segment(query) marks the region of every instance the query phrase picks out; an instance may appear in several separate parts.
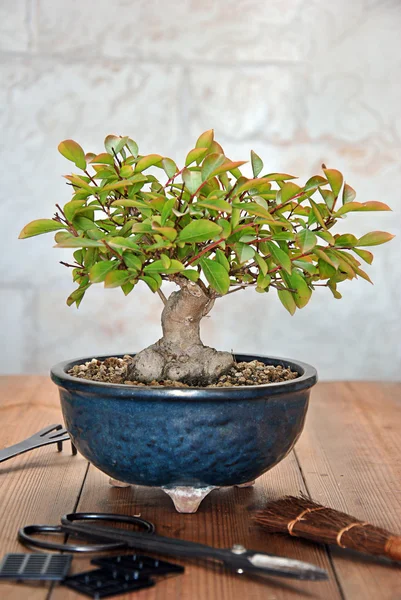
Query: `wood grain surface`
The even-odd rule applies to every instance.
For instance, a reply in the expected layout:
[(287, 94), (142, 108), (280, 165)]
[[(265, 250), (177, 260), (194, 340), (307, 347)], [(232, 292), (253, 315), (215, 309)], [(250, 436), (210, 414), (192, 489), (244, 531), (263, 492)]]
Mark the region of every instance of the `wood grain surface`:
[[(29, 523), (57, 523), (61, 515), (76, 510), (138, 514), (155, 523), (158, 533), (222, 547), (240, 543), (248, 548), (308, 561), (327, 569), (331, 578), (326, 582), (300, 582), (275, 578), (250, 578), (231, 574), (217, 566), (207, 566), (199, 561), (179, 561), (187, 568), (184, 575), (163, 579), (154, 588), (118, 597), (122, 599), (153, 600), (290, 600), (305, 598), (328, 600), (401, 600), (401, 569), (386, 562), (280, 535), (267, 534), (253, 523), (251, 517), (254, 510), (262, 508), (269, 500), (288, 494), (307, 493), (317, 501), (350, 513), (401, 534), (401, 384), (367, 383), (323, 383), (314, 389), (305, 429), (293, 453), (270, 472), (259, 478), (253, 488), (232, 488), (213, 491), (204, 501), (196, 515), (183, 515), (175, 512), (171, 500), (159, 489), (139, 487), (113, 488), (108, 485), (108, 477), (86, 462), (82, 456), (72, 456), (68, 442), (64, 444), (63, 452), (58, 453), (55, 445), (35, 450), (0, 464), (0, 557), (6, 553), (27, 551), (17, 541), (17, 528)], [(57, 389), (47, 378), (36, 376), (0, 378), (0, 448), (16, 443), (49, 424), (62, 422)], [(5, 600), (75, 600), (82, 597), (62, 586), (42, 587), (20, 584), (0, 583), (0, 599)], [(79, 572), (90, 567), (89, 558), (75, 557), (72, 572)]]

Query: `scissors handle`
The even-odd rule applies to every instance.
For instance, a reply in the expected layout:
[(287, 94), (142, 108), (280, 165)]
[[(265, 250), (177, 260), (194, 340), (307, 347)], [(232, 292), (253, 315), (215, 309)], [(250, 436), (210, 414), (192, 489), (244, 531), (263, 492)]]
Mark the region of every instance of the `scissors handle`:
[[(98, 553), (108, 551), (121, 550), (128, 545), (122, 541), (108, 543), (82, 545), (78, 544), (69, 544), (50, 542), (44, 539), (39, 539), (35, 536), (46, 534), (56, 535), (62, 535), (64, 542), (66, 534), (66, 528), (62, 525), (58, 526), (50, 525), (28, 525), (18, 530), (18, 540), (24, 545), (28, 547), (74, 553)], [(153, 534), (155, 530), (153, 523), (134, 516), (109, 513), (82, 513), (70, 513), (62, 517), (62, 522), (71, 524), (75, 521), (109, 521), (129, 524), (142, 527), (147, 534)], [(88, 537), (81, 534), (70, 532), (75, 537), (85, 539)]]

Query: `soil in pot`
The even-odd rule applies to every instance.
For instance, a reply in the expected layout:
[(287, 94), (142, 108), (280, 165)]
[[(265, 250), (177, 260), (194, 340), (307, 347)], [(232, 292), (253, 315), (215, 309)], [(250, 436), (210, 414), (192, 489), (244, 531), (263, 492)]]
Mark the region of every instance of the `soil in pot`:
[[(193, 387), (183, 382), (166, 380), (144, 383), (129, 379), (127, 373), (127, 367), (132, 361), (131, 355), (126, 355), (122, 358), (110, 357), (102, 361), (95, 358), (81, 365), (76, 365), (67, 372), (76, 377), (100, 382), (138, 386), (185, 387)], [(295, 379), (300, 375), (289, 367), (268, 365), (256, 360), (236, 363), (224, 374), (220, 375), (216, 382), (205, 386), (199, 385), (195, 387), (232, 387), (267, 384), (281, 382)]]

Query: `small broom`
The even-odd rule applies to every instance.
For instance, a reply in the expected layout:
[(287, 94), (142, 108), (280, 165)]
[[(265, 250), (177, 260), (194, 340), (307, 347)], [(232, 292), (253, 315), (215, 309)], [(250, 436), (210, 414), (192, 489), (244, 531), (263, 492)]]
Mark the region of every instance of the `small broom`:
[(380, 555), (396, 561), (401, 561), (401, 536), (394, 535), (383, 529), (357, 519), (347, 514), (318, 504), (305, 497), (298, 497), (288, 496), (268, 504), (265, 508), (254, 515), (254, 520), (269, 532), (278, 532), (287, 533), (293, 536), (305, 538), (319, 543), (332, 544), (373, 555)]

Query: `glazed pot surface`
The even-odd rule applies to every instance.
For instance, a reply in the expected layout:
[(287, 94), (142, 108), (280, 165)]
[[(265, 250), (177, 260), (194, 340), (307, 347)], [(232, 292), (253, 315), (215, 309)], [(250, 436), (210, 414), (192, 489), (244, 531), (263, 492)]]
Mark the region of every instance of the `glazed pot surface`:
[(97, 467), (115, 479), (132, 484), (169, 487), (184, 486), (200, 487), (237, 485), (253, 480), (275, 465), (289, 453), (303, 429), (311, 387), (316, 383), (316, 371), (308, 365), (290, 360), (248, 355), (236, 355), (237, 361), (259, 360), (267, 364), (289, 366), (301, 375), (295, 380), (259, 386), (246, 386), (230, 388), (188, 388), (140, 387), (99, 383), (70, 376), (66, 373), (71, 367), (91, 359), (82, 359), (59, 364), (52, 369), (51, 377), (59, 387), (62, 408), (66, 427), (81, 454)]

